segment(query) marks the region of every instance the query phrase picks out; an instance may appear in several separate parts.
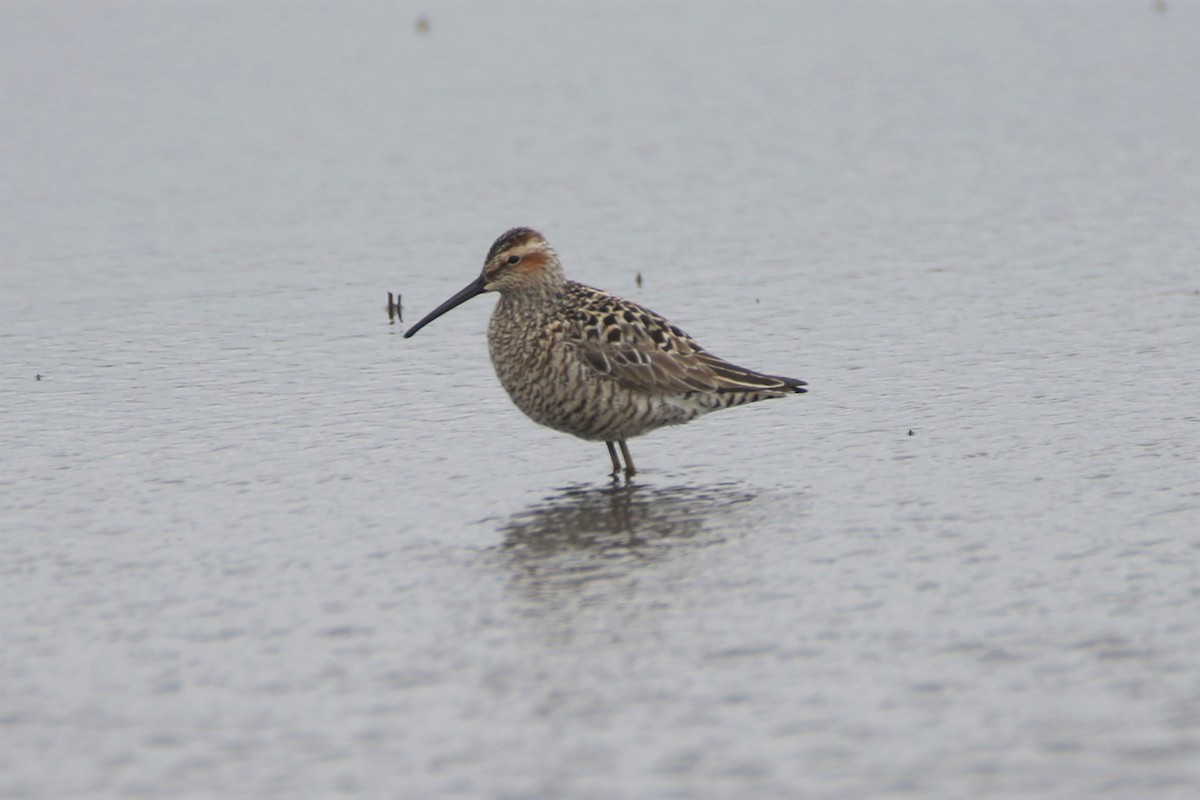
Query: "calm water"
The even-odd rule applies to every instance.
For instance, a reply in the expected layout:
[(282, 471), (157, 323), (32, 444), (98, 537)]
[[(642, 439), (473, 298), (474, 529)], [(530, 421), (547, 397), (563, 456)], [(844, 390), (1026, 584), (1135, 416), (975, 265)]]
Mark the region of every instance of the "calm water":
[[(0, 196), (0, 797), (759, 798), (1190, 798), (1200, 795), (1200, 28), (1200, 4), (1107, 4), (477, 3), (437, 9), (401, 4), (6, 3), (0, 13), (4, 186)], [(625, 294), (671, 317), (722, 357), (810, 381), (811, 394), (716, 415), (630, 443), (641, 473), (631, 485), (610, 483), (605, 448), (537, 428), (512, 408), (490, 372), (483, 332), (493, 299), (480, 297), (406, 341), (384, 311), (386, 291), (401, 292), (408, 324), (473, 278), (493, 237), (516, 223), (539, 227), (557, 247), (572, 277)]]

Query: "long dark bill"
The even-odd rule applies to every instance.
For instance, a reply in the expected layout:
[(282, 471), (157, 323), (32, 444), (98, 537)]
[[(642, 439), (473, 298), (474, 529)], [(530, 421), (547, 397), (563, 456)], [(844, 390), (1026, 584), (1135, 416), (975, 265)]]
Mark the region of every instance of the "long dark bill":
[(485, 283), (482, 275), (440, 305), (404, 333), (404, 338), (409, 338), (426, 325), (442, 315), (472, 298), (486, 291), (484, 287)]

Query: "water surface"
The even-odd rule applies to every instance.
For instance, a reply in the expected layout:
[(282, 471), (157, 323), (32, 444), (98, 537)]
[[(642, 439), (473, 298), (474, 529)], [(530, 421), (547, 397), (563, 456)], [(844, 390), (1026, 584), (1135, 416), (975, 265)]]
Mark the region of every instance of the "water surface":
[[(0, 587), (0, 797), (130, 797), (851, 798), (874, 797), (1186, 798), (1200, 794), (1200, 235), (1200, 10), (1193, 4), (1015, 4), (864, 6), (541, 3), (430, 9), (402, 5), (8, 4), (0, 14), (5, 192), (0, 193)], [(612, 483), (605, 448), (535, 427), (509, 404), (488, 365), (483, 332), (493, 299), (479, 297), (406, 341), (402, 329), (473, 278), (493, 238), (518, 223), (544, 231), (575, 278), (628, 296), (672, 318), (721, 357), (810, 381), (810, 394), (718, 414), (632, 441), (637, 479)], [(389, 324), (385, 292), (401, 293), (406, 322)]]

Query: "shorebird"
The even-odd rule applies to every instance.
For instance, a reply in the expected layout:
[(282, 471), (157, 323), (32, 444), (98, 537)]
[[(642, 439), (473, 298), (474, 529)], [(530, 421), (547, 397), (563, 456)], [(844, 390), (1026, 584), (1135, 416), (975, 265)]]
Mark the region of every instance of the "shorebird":
[(566, 279), (557, 254), (540, 232), (527, 228), (513, 228), (499, 237), (489, 249), (480, 276), (413, 325), (403, 336), (407, 339), (435, 319), (479, 294), (495, 291), (500, 295), (488, 328), (489, 352), (496, 374), (516, 406), (536, 423), (588, 440), (605, 441), (615, 476), (623, 469), (616, 450), (619, 445), (627, 478), (636, 473), (626, 440), (662, 426), (684, 423), (712, 411), (806, 391), (804, 380), (764, 374), (737, 366), (708, 353), (692, 337), (663, 317), (631, 301)]

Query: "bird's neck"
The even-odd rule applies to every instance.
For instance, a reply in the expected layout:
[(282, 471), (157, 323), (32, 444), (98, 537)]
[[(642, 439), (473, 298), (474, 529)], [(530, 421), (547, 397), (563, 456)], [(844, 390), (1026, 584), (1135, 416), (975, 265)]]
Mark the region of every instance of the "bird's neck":
[(567, 283), (564, 279), (556, 281), (544, 281), (532, 286), (523, 287), (519, 290), (503, 292), (497, 305), (497, 313), (517, 315), (528, 317), (539, 317), (553, 315), (563, 304), (567, 289)]

